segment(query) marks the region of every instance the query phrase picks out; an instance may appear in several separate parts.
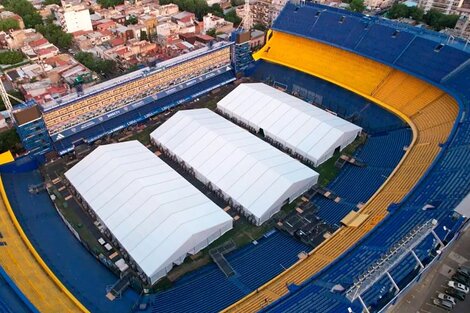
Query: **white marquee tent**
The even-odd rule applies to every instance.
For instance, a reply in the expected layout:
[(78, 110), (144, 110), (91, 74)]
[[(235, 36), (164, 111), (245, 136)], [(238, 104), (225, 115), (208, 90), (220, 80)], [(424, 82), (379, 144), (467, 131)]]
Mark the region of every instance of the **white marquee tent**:
[(151, 134), (152, 141), (161, 147), (166, 152), (193, 170), (196, 177), (205, 184), (210, 184), (212, 188), (219, 191), (225, 198), (242, 207), (246, 214), (253, 217), (253, 222), (259, 225), (266, 221), (286, 203), (291, 202), (314, 185), (318, 179), (318, 174), (308, 167), (217, 114), (207, 109), (197, 109), (178, 112)]
[(180, 264), (188, 254), (195, 254), (232, 228), (232, 218), (168, 165), (137, 141), (126, 142), (100, 146), (64, 174), (77, 191), (121, 245), (153, 283), (167, 274), (174, 264)]
[(277, 142), (308, 160), (317, 166), (332, 157), (337, 147), (341, 150), (354, 141), (357, 135), (361, 132), (361, 128), (330, 113), (316, 107), (302, 100), (262, 83), (252, 83), (250, 84), (241, 84), (220, 101), (217, 106), (222, 113), (243, 123), (258, 131), (262, 129), (265, 136)]

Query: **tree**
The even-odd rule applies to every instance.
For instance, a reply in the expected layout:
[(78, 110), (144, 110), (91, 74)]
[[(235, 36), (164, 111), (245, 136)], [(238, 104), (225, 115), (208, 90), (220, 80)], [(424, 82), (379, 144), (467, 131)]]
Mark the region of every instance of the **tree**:
[(15, 29), (15, 30), (20, 28), (19, 25), (18, 21), (12, 18), (7, 18), (5, 19), (1, 19), (0, 22), (0, 30), (5, 32), (10, 30), (11, 29)]
[(387, 13), (387, 17), (391, 19), (405, 18), (409, 17), (409, 7), (404, 4), (394, 4)]
[(114, 7), (118, 5), (120, 5), (124, 3), (124, 0), (97, 0), (97, 3), (101, 5), (101, 7), (105, 8)]
[(92, 53), (86, 52), (79, 52), (73, 57), (78, 61), (91, 70), (97, 73), (105, 75), (114, 74), (116, 70), (116, 65), (115, 61), (102, 59), (94, 56)]
[(33, 28), (37, 25), (42, 23), (42, 18), (38, 12), (31, 3), (27, 0), (4, 0), (2, 3), (6, 10), (14, 12), (22, 17), (26, 28)]
[(264, 24), (259, 23), (255, 23), (257, 24), (254, 24), (253, 29), (259, 30), (264, 32), (265, 30), (266, 32), (267, 28)]
[(141, 30), (140, 33), (140, 40), (148, 40), (147, 32), (143, 30)]
[(138, 20), (136, 16), (132, 15), (131, 15), (126, 19), (125, 23), (126, 27), (128, 25), (134, 25), (138, 23)]
[(207, 13), (211, 12), (211, 8), (208, 6), (206, 1), (204, 0), (162, 0), (159, 2), (161, 6), (162, 5), (173, 3), (177, 5), (178, 5), (179, 9), (183, 11), (193, 12), (200, 21)]
[(18, 145), (20, 144), (20, 140), (19, 137), (14, 128), (13, 128), (0, 133), (0, 154), (9, 150), (18, 151)]
[(55, 4), (61, 6), (61, 0), (45, 0), (43, 3), (43, 5), (48, 5)]
[(416, 7), (412, 7), (410, 8), (409, 9), (408, 16), (412, 18), (414, 20), (418, 22), (422, 22), (424, 17), (424, 10), (420, 8)]
[(234, 7), (241, 5), (245, 3), (245, 0), (231, 0), (231, 6)]
[(354, 12), (357, 12), (362, 13), (365, 9), (364, 0), (352, 0), (349, 6), (349, 9)]
[(233, 23), (235, 25), (239, 25), (241, 23), (242, 19), (236, 14), (235, 10), (232, 10), (228, 12), (227, 13), (225, 16), (225, 20), (226, 20)]
[(210, 7), (211, 13), (212, 13), (217, 16), (223, 18), (224, 16), (223, 10), (220, 5), (220, 4), (217, 3), (215, 4)]
[(5, 52), (0, 52), (0, 64), (15, 64), (21, 62), (23, 59), (23, 55), (21, 52), (17, 51), (3, 51)]
[(44, 24), (36, 25), (36, 30), (42, 34), (48, 41), (62, 49), (66, 50), (70, 48), (72, 44), (73, 36), (70, 34), (64, 32), (61, 27), (54, 24), (50, 22)]
[(216, 29), (214, 28), (209, 29), (207, 32), (206, 30), (206, 35), (208, 35), (215, 38), (216, 36)]
[[(15, 89), (8, 92), (8, 94), (9, 94), (19, 99), (24, 101), (24, 98), (23, 94), (19, 91)], [(4, 104), (3, 99), (0, 98), (0, 111), (2, 111), (6, 109)], [(21, 103), (20, 102), (10, 97), (10, 101), (13, 106), (19, 103)]]
[(437, 10), (433, 8), (428, 11), (424, 16), (424, 21), (435, 30), (439, 31), (445, 28), (454, 28), (457, 22), (459, 17), (456, 15), (448, 15), (444, 14)]

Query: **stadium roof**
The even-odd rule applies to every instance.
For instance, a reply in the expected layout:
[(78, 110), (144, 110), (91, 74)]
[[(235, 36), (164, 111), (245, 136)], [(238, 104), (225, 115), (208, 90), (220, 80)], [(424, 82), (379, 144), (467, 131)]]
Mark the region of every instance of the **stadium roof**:
[(151, 134), (152, 140), (163, 147), (163, 149), (194, 170), (196, 177), (204, 183), (211, 184), (213, 188), (220, 191), (224, 196), (242, 207), (248, 215), (253, 215), (255, 223), (259, 225), (267, 220), (281, 208), (283, 204), (293, 201), (317, 182), (319, 176), (316, 172), (243, 129), (208, 109), (198, 109), (194, 110), (179, 111)]
[(262, 129), (265, 136), (269, 137), (310, 161), (316, 166), (333, 156), (335, 150), (339, 146), (341, 150), (353, 141), (361, 131), (360, 127), (353, 124), (295, 97), (262, 83), (253, 83), (251, 84), (241, 84), (231, 92), (218, 103), (218, 109), (225, 114), (236, 119), (258, 131)]
[(180, 264), (188, 254), (196, 253), (224, 233), (232, 228), (232, 218), (159, 158), (137, 141), (127, 142), (100, 146), (72, 168), (64, 174), (94, 212), (153, 283), (166, 274), (174, 264)]

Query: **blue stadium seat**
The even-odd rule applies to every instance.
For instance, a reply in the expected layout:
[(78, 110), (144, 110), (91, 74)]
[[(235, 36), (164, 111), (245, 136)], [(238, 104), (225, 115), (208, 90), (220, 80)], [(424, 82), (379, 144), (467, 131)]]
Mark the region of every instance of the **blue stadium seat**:
[(281, 232), (275, 231), (260, 240), (256, 244), (250, 244), (225, 256), (235, 271), (235, 277), (226, 278), (224, 274), (212, 263), (182, 277), (167, 291), (159, 292), (151, 297), (152, 307), (152, 312), (158, 313), (173, 312), (217, 312), (254, 290), (283, 271), (298, 260), (298, 254), (303, 251), (308, 251), (309, 247)]

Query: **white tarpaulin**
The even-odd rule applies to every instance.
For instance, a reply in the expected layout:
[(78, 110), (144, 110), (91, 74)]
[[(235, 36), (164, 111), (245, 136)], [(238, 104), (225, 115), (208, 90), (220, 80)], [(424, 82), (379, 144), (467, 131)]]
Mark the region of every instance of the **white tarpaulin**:
[(207, 109), (179, 111), (150, 135), (153, 142), (160, 145), (162, 149), (193, 170), (196, 177), (205, 184), (211, 184), (212, 188), (221, 192), (225, 198), (242, 207), (248, 215), (253, 216), (255, 224), (259, 225), (267, 220), (285, 204), (291, 202), (314, 185), (318, 179), (318, 174), (313, 170), (221, 116)]
[(195, 254), (232, 228), (232, 218), (168, 165), (137, 141), (126, 142), (100, 146), (64, 174), (77, 191), (121, 245), (153, 283), (167, 274), (174, 264), (180, 264), (188, 254)]
[(253, 128), (257, 131), (262, 129), (265, 136), (270, 138), (310, 161), (317, 166), (332, 157), (337, 147), (341, 150), (354, 141), (362, 129), (351, 123), (302, 100), (262, 83), (253, 83), (240, 85), (218, 102), (217, 108), (224, 114), (241, 122)]

